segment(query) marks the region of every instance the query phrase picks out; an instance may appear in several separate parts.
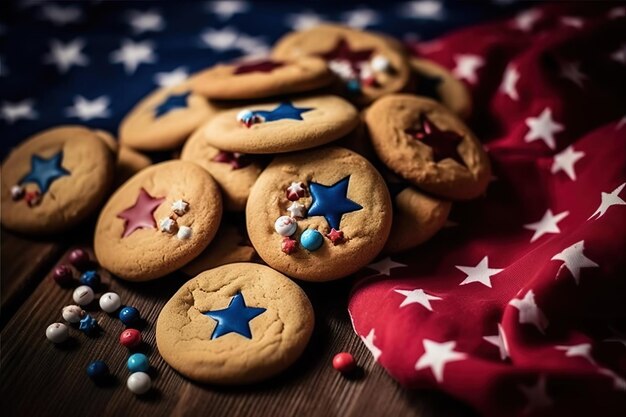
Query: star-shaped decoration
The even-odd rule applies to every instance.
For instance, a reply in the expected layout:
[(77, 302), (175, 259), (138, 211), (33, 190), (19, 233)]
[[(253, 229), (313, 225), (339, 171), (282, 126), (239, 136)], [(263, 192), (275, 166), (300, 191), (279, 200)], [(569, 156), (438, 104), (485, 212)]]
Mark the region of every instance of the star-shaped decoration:
[(488, 256), (485, 256), (475, 267), (465, 266), (454, 266), (458, 269), (465, 273), (468, 276), (458, 285), (464, 285), (475, 282), (478, 282), (492, 289), (491, 276), (495, 275), (499, 273), (505, 269), (488, 268)]
[(286, 191), (286, 195), (287, 199), (291, 201), (295, 201), (305, 196), (305, 189), (302, 182), (293, 182), (287, 187)]
[(405, 298), (398, 307), (401, 308), (411, 304), (420, 304), (428, 310), (433, 311), (430, 301), (441, 300), (443, 298), (427, 294), (423, 289), (403, 290), (395, 289), (393, 291), (404, 296)]
[(290, 237), (286, 236), (287, 237), (284, 237), (281, 243), (281, 249), (284, 253), (289, 254), (293, 253), (297, 248), (297, 244), (296, 240), (295, 240)]
[(134, 204), (134, 205), (117, 214), (117, 217), (124, 220), (124, 230), (122, 236), (123, 238), (128, 236), (138, 229), (156, 229), (156, 222), (154, 218), (154, 212), (157, 208), (165, 199), (164, 197), (153, 197), (142, 187)]
[(34, 101), (30, 99), (26, 99), (19, 102), (11, 102), (3, 101), (2, 105), (0, 108), (0, 115), (9, 125), (21, 119), (32, 120), (38, 119), (38, 113), (34, 109)]
[(520, 98), (517, 91), (517, 83), (520, 77), (520, 73), (519, 72), (514, 65), (509, 64), (506, 69), (504, 75), (499, 91), (506, 95), (513, 100), (516, 101)]
[(312, 203), (308, 210), (308, 217), (319, 216), (323, 216), (330, 227), (340, 231), (341, 217), (345, 214), (360, 210), (364, 208), (347, 197), (350, 176), (349, 175), (334, 184), (329, 186), (313, 182), (309, 183), (309, 188), (312, 199)]
[(551, 173), (555, 174), (560, 171), (563, 171), (572, 181), (576, 181), (576, 173), (574, 167), (577, 161), (584, 157), (585, 153), (581, 151), (575, 151), (572, 145), (570, 145), (561, 152), (555, 155), (551, 169)]
[(235, 152), (231, 152), (225, 151), (220, 150), (216, 156), (211, 161), (222, 163), (229, 164), (233, 170), (236, 170), (250, 165), (250, 161), (245, 158), (243, 154)]
[(359, 7), (359, 8), (346, 12), (342, 14), (342, 21), (348, 26), (353, 27), (359, 29), (363, 29), (369, 26), (377, 24), (380, 20), (379, 13), (372, 9), (363, 7)]
[(162, 15), (155, 10), (142, 11), (134, 10), (128, 11), (128, 22), (135, 34), (139, 34), (150, 31), (155, 32), (161, 31), (164, 29), (165, 25)]
[(360, 71), (361, 64), (370, 60), (374, 52), (373, 48), (357, 50), (352, 50), (346, 39), (340, 38), (335, 45), (330, 51), (320, 54), (319, 55), (327, 61), (339, 61), (348, 62), (354, 72), (359, 73)]
[(442, 130), (423, 113), (420, 116), (420, 122), (421, 126), (417, 129), (409, 129), (405, 132), (420, 141), (432, 149), (433, 157), (434, 162), (438, 162), (444, 159), (448, 158), (452, 159), (461, 165), (466, 166), (464, 161), (458, 152), (458, 145), (463, 141), (463, 137), (454, 131), (446, 131)]
[(518, 386), (526, 398), (528, 403), (524, 410), (524, 414), (528, 415), (537, 410), (545, 409), (553, 404), (553, 401), (547, 393), (546, 383), (547, 384), (545, 376), (540, 376), (536, 384), (528, 386), (524, 385), (520, 385)]
[(129, 39), (123, 39), (120, 48), (111, 53), (110, 60), (113, 63), (120, 63), (124, 65), (125, 71), (129, 74), (133, 74), (140, 64), (151, 64), (156, 62), (156, 56), (154, 53), (154, 44), (149, 41), (145, 41), (135, 42)]
[(293, 201), (291, 205), (286, 210), (290, 213), (290, 217), (295, 218), (303, 218), (305, 217), (306, 207), (302, 204), (299, 203), (295, 201)]
[(469, 54), (461, 54), (454, 57), (456, 65), (452, 72), (457, 78), (465, 80), (471, 84), (475, 84), (478, 80), (477, 74), (477, 70), (484, 65), (484, 60), (480, 56)]
[(230, 49), (234, 49), (236, 46), (236, 42), (240, 35), (238, 31), (231, 27), (226, 27), (221, 29), (215, 29), (211, 28), (201, 34), (201, 40), (206, 46), (217, 51), (224, 51)]
[(235, 42), (234, 46), (241, 51), (246, 55), (250, 57), (259, 57), (257, 58), (266, 57), (270, 52), (270, 48), (266, 41), (264, 37), (255, 37), (248, 35), (244, 33), (240, 33)]
[(555, 215), (553, 213), (549, 208), (541, 219), (537, 222), (529, 224), (524, 225), (524, 228), (536, 231), (533, 235), (530, 240), (531, 243), (535, 241), (545, 234), (550, 233), (560, 233), (560, 229), (557, 224), (566, 217), (568, 216), (569, 212), (565, 211)]
[(596, 364), (594, 360), (591, 355), (591, 351), (592, 347), (590, 343), (584, 343), (582, 344), (566, 346), (554, 346), (558, 350), (565, 351), (565, 357), (581, 357), (585, 359), (594, 366)]
[(543, 312), (539, 309), (535, 301), (534, 291), (530, 289), (522, 299), (513, 299), (508, 303), (519, 310), (519, 324), (532, 324), (543, 334), (549, 323)]
[(212, 334), (211, 339), (215, 339), (230, 333), (235, 333), (252, 340), (251, 328), (250, 330), (249, 322), (253, 319), (266, 311), (266, 308), (252, 307), (246, 306), (243, 294), (239, 291), (231, 300), (227, 308), (220, 310), (209, 311), (202, 313), (216, 321), (217, 324)]
[(584, 87), (584, 81), (589, 78), (580, 70), (580, 65), (581, 65), (579, 61), (559, 61), (560, 69), (560, 76), (571, 81), (579, 87), (582, 88)]
[(414, 71), (416, 76), (416, 81), (417, 85), (416, 92), (417, 95), (429, 97), (437, 101), (441, 101), (441, 96), (439, 91), (442, 81), (442, 77), (433, 76), (429, 76), (428, 74), (417, 71)]
[(513, 26), (518, 29), (527, 32), (531, 31), (537, 22), (542, 16), (542, 12), (536, 9), (530, 9), (518, 14), (515, 18)]
[(373, 269), (377, 271), (379, 275), (384, 275), (391, 276), (391, 269), (402, 267), (406, 267), (407, 265), (392, 261), (390, 257), (387, 257), (378, 262), (367, 265), (367, 268)]
[(46, 193), (53, 182), (62, 177), (70, 175), (70, 172), (62, 166), (63, 155), (63, 151), (59, 151), (51, 157), (47, 159), (41, 157), (37, 155), (32, 155), (31, 160), (31, 169), (19, 182), (20, 186), (27, 183), (35, 183), (38, 187), (41, 194)]
[(82, 12), (80, 8), (71, 6), (61, 6), (54, 4), (48, 4), (41, 7), (41, 17), (57, 26), (64, 26), (71, 23), (76, 23), (82, 19)]
[(578, 285), (580, 280), (580, 272), (582, 268), (600, 267), (599, 265), (584, 255), (584, 240), (582, 240), (565, 249), (551, 258), (551, 260), (559, 260), (564, 262), (557, 273), (557, 277), (562, 269), (564, 268), (568, 269), (574, 278), (576, 285)]
[(623, 65), (626, 65), (626, 43), (624, 43), (615, 51), (611, 54), (611, 59)]
[(243, 63), (235, 67), (233, 74), (237, 75), (258, 72), (266, 73), (271, 72), (275, 69), (286, 65), (282, 62), (268, 59), (263, 60), (259, 60), (248, 62)]
[(336, 245), (343, 242), (344, 240), (344, 234), (342, 231), (331, 228), (331, 230), (326, 236), (330, 239), (334, 246), (335, 245)]
[(547, 106), (538, 117), (528, 117), (525, 122), (529, 129), (528, 133), (524, 137), (525, 142), (529, 143), (539, 139), (543, 141), (551, 149), (555, 149), (556, 145), (554, 136), (555, 134), (564, 130), (564, 126), (556, 122), (555, 121), (552, 116), (552, 110)]
[(207, 7), (210, 12), (216, 14), (219, 19), (224, 21), (230, 19), (236, 14), (240, 13), (244, 13), (249, 10), (249, 6), (248, 2), (244, 1), (236, 0), (219, 0), (207, 3)]
[(171, 210), (178, 216), (182, 216), (188, 212), (189, 208), (189, 203), (186, 201), (182, 199), (178, 199), (173, 202), (171, 206)]
[(619, 195), (626, 185), (624, 182), (610, 193), (601, 192), (601, 201), (600, 205), (592, 215), (587, 219), (589, 220), (593, 218), (596, 220), (603, 216), (610, 207), (615, 206), (622, 205), (626, 205), (626, 201), (619, 197)]
[(66, 115), (69, 117), (76, 117), (83, 121), (91, 120), (97, 118), (107, 118), (111, 116), (109, 108), (110, 101), (107, 96), (101, 96), (93, 100), (88, 100), (82, 96), (74, 96), (74, 104), (66, 109)]
[(375, 329), (372, 328), (366, 336), (360, 335), (360, 338), (372, 355), (376, 363), (382, 354), (382, 350), (376, 346), (374, 342), (376, 337), (375, 334)]
[(173, 87), (178, 85), (182, 83), (188, 79), (189, 75), (186, 67), (179, 67), (169, 72), (159, 72), (155, 74), (154, 78), (154, 82), (161, 87)]
[(287, 15), (286, 20), (286, 24), (294, 30), (299, 31), (309, 29), (314, 27), (320, 24), (324, 20), (322, 16), (310, 10), (307, 10), (301, 13), (291, 14)]
[(498, 322), (498, 334), (493, 336), (484, 336), (483, 339), (489, 343), (497, 347), (499, 351), (501, 360), (505, 360), (510, 357), (508, 343), (502, 326)]
[(456, 343), (457, 342), (451, 341), (439, 343), (428, 339), (423, 340), (424, 353), (418, 360), (415, 365), (415, 369), (418, 370), (430, 368), (437, 382), (441, 383), (444, 379), (444, 368), (448, 363), (461, 360), (466, 359), (467, 355), (461, 352), (455, 351)]
[(303, 113), (314, 110), (314, 108), (300, 108), (296, 107), (290, 102), (281, 102), (277, 107), (270, 111), (258, 110), (253, 112), (254, 116), (259, 116), (263, 118), (264, 122), (271, 122), (285, 119), (298, 120), (305, 120), (301, 117)]
[(185, 93), (169, 95), (162, 103), (155, 107), (155, 118), (160, 117), (174, 110), (187, 108), (187, 103), (190, 92), (185, 92)]
[(444, 8), (442, 2), (435, 0), (420, 0), (416, 1), (410, 1), (402, 5), (401, 9), (402, 15), (411, 18), (424, 19), (441, 20), (444, 16)]
[(50, 50), (48, 54), (44, 56), (44, 62), (46, 63), (55, 65), (60, 73), (65, 73), (73, 66), (87, 66), (89, 63), (89, 58), (81, 51), (85, 46), (85, 40), (78, 38), (66, 43), (54, 39), (50, 41)]

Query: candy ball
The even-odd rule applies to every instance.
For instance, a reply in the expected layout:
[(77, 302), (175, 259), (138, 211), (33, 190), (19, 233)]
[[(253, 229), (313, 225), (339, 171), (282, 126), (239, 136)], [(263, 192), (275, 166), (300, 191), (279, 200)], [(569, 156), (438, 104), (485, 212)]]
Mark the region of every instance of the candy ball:
[(17, 185), (13, 185), (10, 190), (12, 199), (12, 200), (16, 201), (22, 199), (25, 193), (25, 190), (23, 186)]
[(254, 115), (252, 111), (247, 109), (243, 109), (238, 113), (236, 117), (239, 122), (243, 122), (245, 123), (251, 120), (254, 116)]
[(127, 361), (127, 365), (128, 369), (131, 373), (140, 372), (145, 372), (150, 368), (148, 357), (141, 353), (135, 353), (130, 356)]
[(100, 308), (107, 313), (112, 313), (116, 311), (121, 305), (121, 300), (120, 296), (116, 293), (112, 292), (107, 292), (100, 297), (99, 302)]
[(381, 55), (376, 55), (371, 61), (371, 65), (372, 69), (376, 72), (386, 72), (390, 70), (391, 66), (390, 61), (385, 57)]
[(65, 324), (61, 323), (53, 323), (47, 327), (46, 332), (46, 337), (52, 342), (56, 344), (62, 343), (68, 339), (69, 335), (69, 328)]
[(282, 236), (291, 236), (296, 232), (297, 228), (297, 224), (296, 220), (288, 216), (280, 216), (275, 222), (275, 231)]
[(359, 92), (361, 89), (361, 85), (359, 81), (355, 79), (350, 79), (346, 84), (346, 86), (350, 93), (351, 92)]
[(92, 288), (95, 288), (100, 285), (100, 277), (96, 271), (92, 270), (83, 273), (80, 278), (80, 283), (84, 285), (86, 285)]
[(190, 227), (186, 226), (181, 226), (178, 231), (177, 234), (177, 238), (181, 240), (186, 240), (191, 238), (192, 234), (192, 230)]
[(99, 380), (105, 377), (109, 374), (109, 369), (105, 362), (100, 360), (97, 360), (90, 363), (87, 368), (87, 373), (90, 378), (94, 380)]
[(85, 250), (81, 249), (74, 249), (69, 255), (69, 262), (73, 265), (78, 268), (83, 268), (89, 265), (90, 261), (89, 254)]
[(152, 385), (151, 377), (146, 373), (142, 372), (136, 372), (131, 374), (127, 380), (127, 386), (129, 390), (135, 394), (140, 395), (145, 393), (149, 391)]
[(137, 346), (141, 343), (142, 339), (141, 334), (138, 330), (129, 328), (123, 331), (120, 335), (119, 340), (122, 345), (128, 348), (132, 348)]
[(63, 319), (69, 323), (77, 323), (85, 316), (85, 311), (77, 305), (67, 305), (62, 310), (62, 315)]
[(59, 265), (54, 269), (52, 277), (57, 284), (64, 286), (69, 285), (73, 279), (73, 275), (72, 271), (69, 266), (63, 264)]
[(121, 309), (119, 313), (119, 319), (126, 325), (131, 325), (135, 322), (140, 319), (140, 312), (134, 307), (128, 306)]
[(93, 301), (95, 297), (93, 289), (90, 286), (83, 285), (76, 288), (73, 293), (73, 301), (79, 305), (84, 306), (89, 304)]
[(301, 246), (310, 251), (314, 251), (320, 248), (323, 242), (323, 238), (322, 234), (318, 231), (313, 229), (306, 229), (300, 237)]
[(335, 355), (332, 362), (334, 368), (338, 371), (344, 373), (350, 372), (355, 369), (356, 364), (353, 357), (350, 353), (342, 352)]

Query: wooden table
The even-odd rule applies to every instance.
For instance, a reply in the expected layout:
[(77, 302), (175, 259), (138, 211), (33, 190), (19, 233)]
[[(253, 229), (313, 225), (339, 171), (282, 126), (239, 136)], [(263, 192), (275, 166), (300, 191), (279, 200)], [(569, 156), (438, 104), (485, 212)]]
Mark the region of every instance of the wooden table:
[[(447, 396), (435, 391), (411, 391), (401, 387), (385, 373), (382, 367), (374, 363), (370, 354), (352, 330), (346, 307), (350, 284), (349, 280), (323, 284), (302, 284), (316, 312), (316, 327), (311, 341), (303, 356), (288, 371), (273, 379), (251, 386), (228, 388), (200, 385), (189, 381), (170, 368), (157, 353), (155, 341), (155, 322), (162, 306), (188, 277), (178, 272), (155, 282), (133, 284), (115, 279), (103, 271), (103, 289), (118, 292), (124, 303), (138, 307), (145, 320), (142, 330), (144, 343), (139, 350), (149, 355), (154, 386), (149, 394), (137, 397), (124, 387), (129, 374), (126, 368), (127, 349), (118, 343), (118, 337), (123, 328), (122, 322), (98, 309), (97, 302), (86, 310), (99, 319), (103, 333), (91, 339), (73, 328), (71, 340), (57, 347), (45, 339), (45, 329), (51, 323), (61, 321), (61, 308), (72, 303), (72, 288), (60, 288), (50, 277), (55, 265), (65, 261), (70, 250), (76, 247), (89, 247), (93, 225), (82, 226), (83, 235), (76, 233), (52, 240), (33, 240), (1, 230), (1, 333), (0, 392), (2, 416), (82, 416), (149, 416), (325, 416), (455, 416), (474, 415), (468, 408)], [(345, 378), (331, 368), (332, 355), (341, 351), (352, 352), (361, 368), (352, 378)], [(86, 364), (95, 359), (105, 360), (115, 378), (98, 387), (86, 375)]]

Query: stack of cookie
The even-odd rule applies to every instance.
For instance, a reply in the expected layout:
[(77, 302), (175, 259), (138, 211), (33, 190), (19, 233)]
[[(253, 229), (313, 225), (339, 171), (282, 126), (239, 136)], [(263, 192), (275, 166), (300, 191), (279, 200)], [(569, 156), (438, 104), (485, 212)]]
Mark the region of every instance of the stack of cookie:
[[(29, 140), (9, 156), (3, 167), (2, 222), (8, 228), (29, 233), (65, 231), (95, 211), (113, 185), (137, 172), (114, 192), (99, 214), (94, 237), (95, 254), (102, 265), (121, 278), (134, 281), (154, 280), (180, 268), (197, 277), (188, 282), (164, 307), (157, 325), (157, 342), (164, 359), (183, 374), (199, 381), (219, 383), (246, 383), (266, 378), (285, 368), (299, 356), (312, 333), (313, 312), (307, 297), (288, 277), (309, 281), (326, 281), (346, 277), (369, 263), (380, 253), (408, 250), (430, 239), (446, 222), (452, 201), (472, 199), (483, 194), (490, 177), (489, 161), (477, 139), (460, 119), (470, 114), (471, 102), (463, 85), (444, 69), (428, 61), (408, 58), (400, 43), (385, 36), (332, 25), (322, 25), (312, 29), (287, 35), (275, 45), (271, 57), (215, 66), (198, 73), (179, 86), (159, 89), (140, 102), (121, 123), (119, 146), (105, 133), (78, 127), (55, 128)], [(245, 226), (252, 246), (240, 246), (244, 238), (230, 220), (222, 221), (222, 212), (245, 212)], [(151, 165), (140, 152), (181, 150), (179, 159)], [(250, 263), (256, 252), (267, 266)]]

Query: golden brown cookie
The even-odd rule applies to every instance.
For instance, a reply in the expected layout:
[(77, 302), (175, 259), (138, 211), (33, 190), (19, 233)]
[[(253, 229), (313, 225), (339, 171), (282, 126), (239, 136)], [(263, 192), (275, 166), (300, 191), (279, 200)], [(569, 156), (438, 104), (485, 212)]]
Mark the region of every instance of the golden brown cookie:
[(422, 189), (439, 196), (456, 200), (464, 200), (474, 198), (484, 193), (490, 178), (490, 162), (479, 141), (462, 121), (442, 105), (430, 99), (407, 95), (390, 95), (375, 102), (366, 112), (366, 121), (373, 145), (378, 156), (385, 165), (402, 177)]
[(219, 188), (208, 172), (193, 163), (181, 161), (168, 161), (146, 168), (124, 183), (111, 197), (100, 214), (95, 231), (94, 246), (96, 257), (102, 266), (121, 278), (131, 281), (144, 281), (161, 277), (181, 267), (201, 253), (212, 240), (219, 226), (222, 213), (222, 203)]
[(406, 87), (410, 78), (410, 70), (406, 56), (393, 44), (389, 43), (386, 38), (370, 33), (337, 25), (323, 24), (308, 30), (289, 33), (279, 40), (272, 51), (272, 58), (282, 60), (296, 59), (305, 56), (317, 56), (325, 59), (330, 69), (342, 80), (351, 99), (358, 104), (366, 104), (384, 95), (401, 91)]
[(192, 92), (190, 83), (186, 82), (175, 87), (161, 88), (152, 93), (138, 103), (122, 121), (119, 130), (120, 144), (142, 151), (157, 151), (173, 149), (181, 145), (194, 130), (213, 115), (216, 111), (207, 99)]
[(116, 174), (115, 178), (116, 184), (121, 184), (127, 180), (138, 172), (152, 164), (152, 160), (147, 156), (127, 146), (120, 146), (117, 156)]
[(312, 307), (304, 292), (294, 283), (282, 274), (262, 265), (246, 263), (236, 263), (206, 271), (186, 283), (166, 304), (159, 315), (156, 326), (156, 340), (159, 353), (168, 364), (185, 376), (198, 382), (230, 385), (251, 383), (266, 379), (282, 371), (292, 364), (305, 349), (314, 327), (314, 316)]
[(94, 130), (79, 126), (61, 126), (43, 131), (28, 139), (10, 153), (2, 167), (1, 214), (2, 224), (9, 229), (30, 234), (43, 234), (56, 233), (67, 230), (87, 217), (99, 207), (109, 191), (112, 182), (114, 167), (114, 155)]
[(251, 190), (246, 209), (247, 230), (251, 241), (260, 256), (268, 265), (292, 277), (312, 281), (327, 281), (347, 276), (370, 262), (382, 249), (389, 233), (392, 219), (392, 208), (388, 190), (381, 176), (367, 160), (355, 153), (344, 148), (331, 147), (277, 157), (261, 175)]
[(242, 154), (235, 152), (222, 151), (212, 146), (206, 141), (204, 133), (207, 130), (202, 126), (192, 134), (184, 145), (180, 159), (196, 163), (208, 171), (213, 177), (221, 188), (224, 199), (224, 209), (230, 211), (244, 211), (246, 203), (250, 190), (263, 168), (257, 157)]
[(203, 71), (192, 77), (191, 86), (194, 92), (211, 99), (232, 100), (256, 99), (275, 96), (309, 91), (329, 85), (334, 81), (335, 77), (328, 69), (323, 59), (315, 57), (303, 57), (290, 61), (283, 61), (267, 59), (245, 61), (234, 64), (220, 64)]
[(349, 103), (337, 96), (326, 95), (304, 98), (296, 98), (290, 101), (252, 104), (245, 108), (237, 108), (221, 112), (204, 125), (204, 136), (207, 142), (218, 149), (233, 152), (259, 154), (291, 152), (319, 146), (335, 140), (345, 135), (354, 129), (359, 122), (357, 110)]

